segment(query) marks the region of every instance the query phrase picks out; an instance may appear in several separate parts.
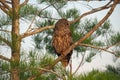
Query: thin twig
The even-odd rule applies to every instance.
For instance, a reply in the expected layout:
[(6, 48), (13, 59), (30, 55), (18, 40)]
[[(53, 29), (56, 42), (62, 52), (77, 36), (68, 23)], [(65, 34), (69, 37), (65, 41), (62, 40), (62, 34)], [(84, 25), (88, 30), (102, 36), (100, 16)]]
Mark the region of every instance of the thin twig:
[(80, 45), (82, 46), (89, 47), (96, 49), (101, 50), (108, 52), (112, 54), (116, 54), (114, 52), (110, 51), (109, 51), (105, 48), (101, 48), (93, 45), (87, 44), (85, 44), (81, 43)]
[(84, 60), (85, 55), (85, 51), (82, 57), (82, 59), (79, 65), (75, 71), (72, 75), (75, 75), (79, 69), (81, 67)]
[(44, 18), (56, 20), (60, 20), (58, 18), (46, 17), (48, 16), (44, 17), (45, 16), (39, 16), (40, 18)]
[[(60, 14), (59, 10), (55, 7), (55, 5), (50, 3), (56, 10), (59, 15), (60, 15)], [(61, 15), (60, 17), (62, 17)]]
[(23, 38), (33, 35), (37, 33), (39, 33), (46, 30), (51, 29), (55, 28), (53, 27), (55, 26), (48, 26), (44, 27), (36, 28), (34, 31), (30, 32), (23, 33), (21, 36), (21, 38)]
[(5, 1), (6, 3), (11, 4), (13, 4), (9, 1)]
[(7, 9), (2, 5), (0, 3), (0, 9), (2, 9), (2, 11), (9, 15), (9, 13)]
[[(63, 80), (65, 80), (64, 76), (62, 76), (56, 72), (54, 71), (43, 68), (32, 68), (30, 69), (31, 68), (27, 69), (27, 71), (30, 70), (28, 71), (33, 70), (42, 71), (40, 70), (47, 72), (53, 73), (54, 74), (58, 77)], [(32, 80), (36, 79), (32, 76), (28, 78), (28, 80)], [(39, 76), (39, 75), (38, 74), (38, 76)]]
[[(41, 10), (42, 11), (37, 11), (31, 22), (31, 25), (30, 23), (29, 27), (25, 32), (25, 34), (31, 31), (31, 28), (34, 21), (37, 15), (39, 14), (46, 9), (52, 5), (53, 4), (49, 5)], [(52, 3), (55, 4), (57, 2)]]
[(11, 33), (11, 31), (0, 29), (0, 31)]
[(10, 47), (12, 47), (11, 41), (10, 43), (7, 39), (6, 39), (1, 36), (0, 37), (1, 42), (2, 41)]
[[(55, 60), (54, 61), (51, 65), (45, 67), (45, 69), (48, 69), (49, 70), (61, 60), (67, 55), (68, 55), (70, 51), (74, 49), (76, 46), (81, 45), (81, 43), (85, 40), (91, 35), (92, 35), (92, 33), (96, 31), (102, 24), (103, 23), (104, 23), (107, 18), (108, 20), (108, 18), (112, 13), (116, 6), (116, 5), (114, 2), (111, 6), (111, 8), (105, 16), (98, 24), (93, 27), (94, 28), (90, 30), (92, 31), (90, 31), (83, 37), (74, 43), (66, 50), (61, 54), (65, 54), (60, 56)], [(40, 69), (39, 74), (42, 74), (46, 72), (42, 70), (41, 70)], [(31, 77), (35, 79), (35, 76)], [(27, 36), (29, 36), (28, 34)], [(35, 32), (36, 34), (36, 31)], [(39, 32), (39, 31), (38, 30), (38, 32)], [(24, 37), (24, 36), (23, 35), (23, 37)]]
[(20, 7), (21, 7), (25, 6), (28, 2), (30, 0), (25, 0), (21, 5), (20, 3)]
[[(88, 12), (84, 13), (79, 17), (74, 20), (70, 21), (70, 24), (76, 23), (77, 21), (81, 20), (81, 18), (83, 18), (85, 16), (89, 15), (87, 15), (103, 10), (110, 8), (112, 6), (112, 4), (111, 5), (109, 5), (111, 3), (111, 1), (109, 2), (106, 5), (102, 6), (103, 7), (95, 8), (90, 11), (88, 11)], [(109, 5), (109, 6), (108, 5)]]
[(11, 12), (12, 12), (12, 8), (10, 8), (10, 6), (6, 4), (5, 0), (2, 0), (0, 1), (4, 7), (5, 8), (9, 10)]
[(120, 42), (117, 43), (106, 47), (105, 49), (107, 49), (111, 47), (120, 45)]

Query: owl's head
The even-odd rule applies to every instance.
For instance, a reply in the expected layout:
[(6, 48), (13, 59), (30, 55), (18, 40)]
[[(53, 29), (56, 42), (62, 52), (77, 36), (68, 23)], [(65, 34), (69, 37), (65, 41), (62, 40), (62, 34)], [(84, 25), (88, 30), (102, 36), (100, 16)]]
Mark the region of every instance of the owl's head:
[(64, 19), (57, 20), (59, 21), (55, 24), (55, 28), (58, 29), (63, 29), (71, 27), (70, 26), (70, 24), (68, 20), (63, 18)]

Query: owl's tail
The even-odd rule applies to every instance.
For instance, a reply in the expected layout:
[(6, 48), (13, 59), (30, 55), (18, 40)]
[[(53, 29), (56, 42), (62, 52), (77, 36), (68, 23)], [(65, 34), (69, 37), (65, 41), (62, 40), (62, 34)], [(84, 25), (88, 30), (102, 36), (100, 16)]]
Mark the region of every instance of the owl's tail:
[(61, 60), (61, 62), (63, 66), (63, 67), (67, 67), (67, 66), (69, 63), (69, 61), (71, 57), (72, 53), (69, 53), (66, 57)]
[(62, 59), (61, 62), (63, 66), (63, 67), (67, 67), (67, 66), (69, 63), (68, 59)]

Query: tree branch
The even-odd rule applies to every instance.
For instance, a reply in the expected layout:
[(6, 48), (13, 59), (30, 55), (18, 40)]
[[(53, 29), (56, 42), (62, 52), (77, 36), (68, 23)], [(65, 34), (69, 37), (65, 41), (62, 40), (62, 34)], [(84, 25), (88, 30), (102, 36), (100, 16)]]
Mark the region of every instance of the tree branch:
[[(60, 56), (53, 62), (53, 64), (45, 67), (45, 69), (50, 69), (61, 60), (72, 50), (79, 45), (81, 45), (81, 41), (82, 42), (86, 39), (94, 32), (102, 25), (102, 23), (106, 22), (104, 21), (108, 19), (108, 18), (112, 13), (116, 6), (116, 4), (113, 4), (111, 8), (103, 19), (96, 25), (95, 25), (93, 29), (87, 33), (84, 37), (80, 39), (69, 47), (67, 50), (62, 53), (63, 54), (65, 54)], [(45, 72), (46, 71), (39, 71), (41, 74)]]
[(82, 57), (82, 60), (81, 60), (79, 65), (72, 75), (75, 75), (79, 69), (82, 65), (85, 57), (85, 51)]
[[(103, 23), (105, 22), (112, 13), (116, 6), (116, 3), (114, 3), (110, 6), (113, 6), (111, 8), (106, 15), (98, 24), (94, 26), (94, 28), (90, 31), (83, 37), (73, 44), (65, 51), (61, 54), (65, 54), (60, 56), (55, 60), (54, 60), (53, 64), (45, 67), (45, 69), (49, 69), (48, 70), (50, 69), (61, 60), (72, 50), (79, 45), (81, 45), (81, 43), (91, 35), (92, 35), (92, 33), (96, 31), (102, 24)], [(46, 72), (42, 70), (39, 70), (40, 74), (42, 74)], [(35, 78), (35, 76), (32, 77)], [(54, 28), (53, 26), (52, 28)], [(46, 29), (47, 29), (47, 28), (46, 27)], [(42, 31), (42, 30), (41, 29), (41, 31)], [(38, 30), (38, 32), (39, 32), (39, 31)]]
[(105, 49), (107, 49), (111, 47), (120, 45), (120, 42), (117, 43), (106, 47)]
[[(90, 14), (97, 12), (97, 11), (101, 11), (102, 10), (110, 8), (112, 5), (109, 5), (111, 3), (111, 1), (109, 2), (105, 5), (101, 7), (94, 9), (92, 11), (87, 12), (80, 16), (79, 18), (75, 19), (76, 20), (70, 21), (70, 24), (72, 24), (80, 20), (82, 18), (85, 16), (89, 15)], [(32, 30), (30, 33), (28, 30), (25, 33), (21, 35), (21, 38), (24, 38), (43, 31), (48, 29), (53, 29), (54, 28), (54, 26), (46, 26), (47, 27), (37, 28), (38, 29)], [(54, 3), (50, 5), (56, 4)], [(109, 6), (108, 5), (109, 5)]]
[(0, 4), (0, 9), (1, 7), (2, 11), (9, 15), (8, 9), (7, 11), (6, 8)]
[(28, 2), (30, 0), (25, 0), (21, 5), (20, 3), (20, 7), (21, 7), (25, 6)]
[[(80, 19), (90, 14), (103, 10), (110, 8), (112, 5), (109, 5), (111, 3), (111, 1), (109, 2), (105, 5), (103, 6), (98, 8), (95, 8), (90, 11), (88, 11), (88, 12), (84, 13), (79, 17), (72, 21), (70, 21), (70, 24), (72, 24), (77, 22), (82, 19)], [(108, 5), (109, 5), (109, 6)]]
[(93, 45), (87, 44), (80, 43), (82, 44), (80, 44), (81, 46), (90, 47), (95, 49), (102, 50), (108, 52), (112, 54), (116, 54), (113, 52), (109, 51), (105, 48), (101, 48)]
[(52, 29), (55, 27), (53, 26), (47, 26), (45, 27), (37, 28), (34, 30), (30, 32), (27, 32), (21, 35), (21, 38), (23, 38), (33, 35), (37, 33), (39, 33), (45, 30)]
[(9, 1), (5, 1), (6, 3), (11, 4), (13, 4)]
[(7, 44), (9, 47), (12, 47), (11, 42), (10, 42), (1, 36), (0, 35), (0, 40)]
[(10, 61), (10, 59), (1, 55), (0, 54), (0, 59), (7, 61), (11, 62)]
[(32, 25), (34, 21), (36, 16), (46, 9), (52, 5), (56, 3), (55, 1), (53, 4), (52, 2), (52, 4), (47, 6), (41, 10), (36, 12), (36, 13), (31, 22), (31, 23), (28, 28), (25, 32), (24, 34), (29, 33), (32, 29), (31, 30), (32, 26)]
[(25, 32), (25, 34), (24, 32), (21, 36), (21, 38), (24, 38), (32, 35), (43, 31), (45, 30), (54, 28), (54, 26), (48, 26), (34, 29), (32, 29), (32, 25), (35, 19), (36, 15), (41, 13), (42, 11), (46, 9), (52, 5), (56, 3), (55, 1), (53, 4), (52, 2), (52, 4), (47, 6), (41, 10), (36, 13), (31, 22), (31, 23), (28, 28)]
[(5, 0), (1, 0), (0, 2), (1, 2), (3, 6), (11, 12), (12, 12), (12, 10), (9, 5), (6, 4)]
[[(63, 80), (65, 80), (65, 78), (66, 77), (62, 76), (54, 71), (42, 68), (31, 68), (33, 69), (29, 69), (26, 71), (30, 70), (28, 71), (33, 70), (38, 70), (38, 71), (42, 70), (46, 72), (49, 72), (54, 74), (58, 77)], [(27, 79), (29, 80), (34, 80), (36, 78), (32, 76)], [(38, 74), (38, 76), (39, 76), (39, 75)]]
[(0, 29), (0, 31), (11, 33), (11, 31), (5, 30)]

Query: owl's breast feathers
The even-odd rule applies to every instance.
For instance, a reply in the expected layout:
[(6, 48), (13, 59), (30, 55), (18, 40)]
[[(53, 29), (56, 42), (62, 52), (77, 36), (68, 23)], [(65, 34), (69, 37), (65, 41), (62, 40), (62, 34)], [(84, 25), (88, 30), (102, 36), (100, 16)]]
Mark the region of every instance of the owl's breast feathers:
[[(62, 33), (64, 32), (62, 31), (58, 31), (58, 33), (55, 33), (53, 37), (53, 44), (52, 42), (54, 49), (55, 47), (55, 51), (58, 53), (56, 54), (62, 54), (62, 52), (69, 48), (73, 41), (72, 42), (71, 32)], [(59, 35), (60, 34), (62, 35)], [(56, 44), (57, 44), (57, 45), (56, 46)]]

